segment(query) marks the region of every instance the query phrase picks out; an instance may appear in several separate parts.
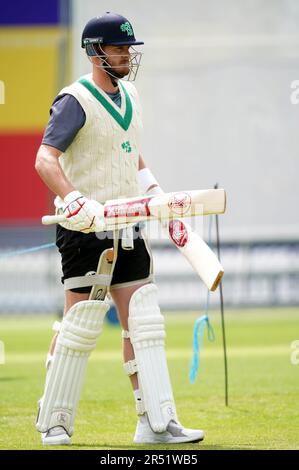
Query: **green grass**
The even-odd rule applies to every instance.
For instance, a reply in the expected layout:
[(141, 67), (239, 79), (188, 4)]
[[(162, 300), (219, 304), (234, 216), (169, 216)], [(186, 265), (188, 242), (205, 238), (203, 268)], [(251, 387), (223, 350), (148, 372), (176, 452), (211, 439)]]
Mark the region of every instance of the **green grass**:
[[(186, 427), (198, 427), (205, 430), (206, 438), (202, 443), (180, 445), (179, 449), (299, 449), (299, 365), (292, 365), (290, 359), (292, 341), (299, 339), (299, 309), (273, 309), (269, 310), (248, 310), (228, 312), (226, 317), (229, 376), (229, 407), (224, 406), (224, 382), (222, 345), (219, 313), (210, 313), (216, 336), (216, 343), (211, 343), (205, 338), (199, 378), (194, 385), (189, 384), (188, 374), (191, 355), (191, 339), (193, 323), (198, 316), (189, 314), (166, 314), (167, 336), (167, 355), (179, 417)], [(17, 317), (0, 317), (0, 340), (4, 341), (6, 350), (6, 363), (0, 366), (0, 449), (41, 449), (40, 437), (34, 426), (37, 400), (42, 394), (45, 374), (44, 365), (45, 354), (52, 334), (51, 329), (52, 317)], [(148, 449), (149, 446), (136, 446), (132, 442), (136, 421), (133, 398), (128, 379), (123, 373), (122, 362), (120, 330), (106, 324), (96, 350), (92, 354), (77, 417), (72, 449)], [(176, 446), (155, 445), (151, 449), (172, 449)]]

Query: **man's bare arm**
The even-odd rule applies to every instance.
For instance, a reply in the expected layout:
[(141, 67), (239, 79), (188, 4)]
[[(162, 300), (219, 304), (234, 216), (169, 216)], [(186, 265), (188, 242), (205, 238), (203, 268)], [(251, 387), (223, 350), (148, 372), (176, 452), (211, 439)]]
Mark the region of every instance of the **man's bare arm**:
[(39, 149), (36, 157), (35, 168), (40, 177), (51, 191), (63, 199), (66, 195), (75, 190), (75, 189), (65, 175), (61, 167), (58, 159), (62, 152), (55, 148), (47, 145), (42, 144)]
[(138, 170), (141, 170), (145, 168), (146, 167), (146, 163), (145, 163), (143, 158), (140, 154), (139, 156), (139, 161)]

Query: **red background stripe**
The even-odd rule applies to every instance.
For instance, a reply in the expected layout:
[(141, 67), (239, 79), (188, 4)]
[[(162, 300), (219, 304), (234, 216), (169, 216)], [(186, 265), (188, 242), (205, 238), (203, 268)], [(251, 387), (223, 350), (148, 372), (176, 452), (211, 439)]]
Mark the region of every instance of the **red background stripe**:
[(42, 139), (42, 133), (37, 132), (33, 133), (17, 133), (0, 133), (1, 171), (2, 175), (1, 180), (1, 190), (0, 219), (2, 223), (18, 221), (39, 222), (42, 215), (46, 214), (51, 208), (50, 196), (48, 190), (39, 177), (35, 170), (34, 166), (36, 154)]

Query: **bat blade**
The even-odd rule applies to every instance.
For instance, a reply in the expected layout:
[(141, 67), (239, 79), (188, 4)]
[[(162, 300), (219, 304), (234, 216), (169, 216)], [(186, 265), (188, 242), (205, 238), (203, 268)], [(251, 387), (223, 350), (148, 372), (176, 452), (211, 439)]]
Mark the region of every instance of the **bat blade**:
[(190, 229), (188, 232), (188, 241), (185, 246), (179, 249), (188, 260), (191, 265), (210, 291), (215, 291), (217, 288), (221, 280), (224, 273), (224, 269), (215, 254), (199, 235), (194, 232)]
[(168, 223), (165, 221), (161, 221), (164, 231), (168, 231), (168, 235), (171, 240), (190, 264), (194, 270), (210, 291), (215, 291), (219, 284), (224, 273), (224, 270), (216, 255), (202, 238), (198, 234), (193, 231), (191, 227), (180, 219), (176, 219)]

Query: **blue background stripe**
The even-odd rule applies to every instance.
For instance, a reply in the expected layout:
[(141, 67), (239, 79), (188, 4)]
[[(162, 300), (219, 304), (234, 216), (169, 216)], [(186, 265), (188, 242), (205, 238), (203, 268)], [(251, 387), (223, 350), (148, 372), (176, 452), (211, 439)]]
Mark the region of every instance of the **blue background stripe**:
[(1, 1), (0, 6), (0, 25), (4, 26), (23, 25), (54, 25), (68, 22), (69, 18), (65, 13), (69, 11), (69, 0), (43, 0), (39, 1), (33, 0), (14, 0), (12, 1)]

